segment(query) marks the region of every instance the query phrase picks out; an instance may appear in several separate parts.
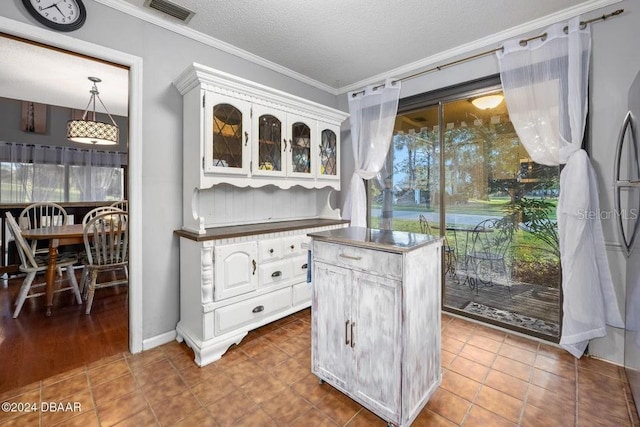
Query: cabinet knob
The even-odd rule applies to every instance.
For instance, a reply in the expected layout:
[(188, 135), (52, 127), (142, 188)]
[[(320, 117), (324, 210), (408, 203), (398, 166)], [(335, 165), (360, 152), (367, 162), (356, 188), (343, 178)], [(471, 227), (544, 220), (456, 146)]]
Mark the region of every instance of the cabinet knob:
[(295, 249), (295, 245), (291, 245), (290, 247), (292, 251), (293, 250)]
[(273, 254), (274, 250), (272, 247), (270, 250), (269, 248), (269, 253), (272, 254)]

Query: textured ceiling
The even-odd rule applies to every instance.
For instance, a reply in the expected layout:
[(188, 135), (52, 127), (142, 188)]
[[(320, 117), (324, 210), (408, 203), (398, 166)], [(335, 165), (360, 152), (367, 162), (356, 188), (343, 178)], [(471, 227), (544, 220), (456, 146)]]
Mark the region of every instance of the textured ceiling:
[[(589, 10), (588, 5), (602, 5), (603, 1), (565, 0), (544, 0), (528, 1), (506, 0), (303, 0), (224, 0), (170, 0), (175, 4), (194, 11), (196, 16), (186, 25), (190, 28), (294, 71), (335, 89), (344, 88), (367, 79), (492, 35), (542, 19), (580, 5)], [(159, 17), (166, 15), (143, 6), (145, 0), (101, 0), (106, 3), (126, 2)], [(180, 22), (168, 16), (169, 21)]]
[[(91, 96), (90, 91), (92, 83), (88, 79), (89, 75), (103, 80), (97, 84), (99, 95), (111, 114), (123, 116), (128, 116), (128, 69), (66, 53), (56, 49), (52, 49), (2, 36), (0, 36), (0, 57), (2, 61), (0, 68), (0, 97), (9, 98), (85, 110)], [(101, 113), (105, 111), (97, 101), (97, 112)]]

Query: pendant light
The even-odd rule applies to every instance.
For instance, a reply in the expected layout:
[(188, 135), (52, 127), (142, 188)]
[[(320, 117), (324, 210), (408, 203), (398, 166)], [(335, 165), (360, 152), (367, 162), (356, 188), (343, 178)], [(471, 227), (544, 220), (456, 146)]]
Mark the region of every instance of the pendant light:
[[(114, 145), (118, 144), (119, 136), (119, 129), (113, 118), (100, 98), (96, 83), (102, 82), (100, 78), (94, 77), (87, 77), (93, 84), (90, 91), (91, 97), (82, 117), (80, 120), (69, 120), (67, 123), (67, 138), (71, 141), (85, 144), (100, 145)], [(96, 98), (98, 99), (112, 123), (101, 122), (96, 120)], [(93, 110), (91, 115), (89, 109), (93, 105)]]

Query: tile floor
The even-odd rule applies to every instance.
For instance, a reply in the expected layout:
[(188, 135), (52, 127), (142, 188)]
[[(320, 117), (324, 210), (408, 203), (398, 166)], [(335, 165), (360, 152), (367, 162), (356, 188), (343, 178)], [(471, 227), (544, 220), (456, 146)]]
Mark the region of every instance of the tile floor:
[[(43, 402), (51, 408), (55, 401), (64, 405), (78, 403), (81, 410), (22, 412), (0, 412), (0, 424), (25, 426), (170, 425), (199, 426), (386, 426), (383, 421), (327, 384), (320, 385), (310, 370), (310, 310), (305, 310), (254, 331), (218, 361), (200, 369), (192, 361), (193, 353), (184, 345), (173, 342), (137, 355), (124, 353), (0, 395), (1, 402)], [(412, 426), (629, 426), (638, 424), (638, 418), (633, 409), (623, 371), (617, 366), (591, 358), (575, 359), (554, 347), (446, 315), (442, 317), (442, 384)]]

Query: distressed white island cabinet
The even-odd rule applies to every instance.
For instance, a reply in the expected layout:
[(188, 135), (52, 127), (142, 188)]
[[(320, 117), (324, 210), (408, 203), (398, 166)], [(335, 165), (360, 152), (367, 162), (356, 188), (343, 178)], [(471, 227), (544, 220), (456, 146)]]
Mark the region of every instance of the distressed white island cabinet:
[(309, 234), (312, 238), (313, 268), (312, 319), (312, 371), (319, 379), (327, 382), (394, 426), (409, 426), (441, 383), (440, 342), (441, 322), (441, 238), (419, 234), (362, 228), (350, 227)]

